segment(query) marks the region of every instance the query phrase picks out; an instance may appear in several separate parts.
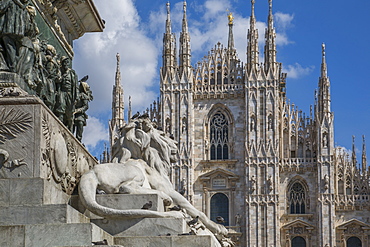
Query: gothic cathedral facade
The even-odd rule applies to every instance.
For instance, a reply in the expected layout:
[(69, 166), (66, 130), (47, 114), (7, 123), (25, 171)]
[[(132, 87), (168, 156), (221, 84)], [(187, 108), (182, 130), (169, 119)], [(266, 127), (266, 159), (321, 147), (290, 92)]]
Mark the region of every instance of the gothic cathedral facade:
[[(254, 0), (251, 0), (250, 24), (247, 35), (247, 61), (240, 61), (234, 48), (233, 29), (233, 16), (229, 14), (229, 30), (227, 47), (218, 42), (203, 60), (192, 66), (190, 41), (186, 13), (185, 0), (178, 56), (175, 36), (171, 29), (170, 6), (167, 2), (167, 17), (163, 43), (163, 63), (160, 74), (160, 98), (146, 111), (151, 119), (178, 142), (179, 160), (172, 168), (171, 176), (174, 186), (198, 208), (215, 221), (217, 216), (223, 216), (226, 225), (240, 246), (261, 247), (282, 246), (286, 247), (315, 246), (341, 247), (370, 246), (370, 172), (367, 168), (364, 140), (362, 162), (357, 162), (354, 149), (351, 156), (334, 146), (334, 116), (331, 110), (330, 84), (325, 55), (325, 45), (322, 45), (321, 71), (314, 106), (307, 115), (288, 102), (285, 91), (287, 74), (282, 72), (282, 64), (276, 61), (276, 35), (273, 22), (272, 0), (269, 0), (269, 13), (265, 33), (264, 60), (259, 62), (258, 32), (254, 12)], [(115, 131), (123, 126), (123, 91), (120, 84), (119, 61), (118, 55), (116, 81), (113, 93), (113, 115), (110, 124), (112, 146)], [(131, 119), (131, 105), (128, 114)]]

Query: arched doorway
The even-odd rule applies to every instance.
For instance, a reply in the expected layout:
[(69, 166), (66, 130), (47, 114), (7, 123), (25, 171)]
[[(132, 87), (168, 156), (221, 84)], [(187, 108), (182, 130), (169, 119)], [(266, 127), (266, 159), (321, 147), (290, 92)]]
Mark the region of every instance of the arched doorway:
[(211, 199), (211, 220), (215, 221), (216, 223), (216, 217), (219, 216), (223, 217), (224, 221), (223, 225), (228, 226), (229, 224), (229, 200), (227, 196), (225, 194), (221, 193), (217, 193), (213, 195)]
[(295, 236), (292, 240), (292, 242), (291, 246), (294, 247), (306, 247), (306, 242), (304, 238), (299, 236), (296, 237)]
[(347, 247), (362, 247), (362, 243), (360, 239), (357, 237), (351, 237), (347, 239)]

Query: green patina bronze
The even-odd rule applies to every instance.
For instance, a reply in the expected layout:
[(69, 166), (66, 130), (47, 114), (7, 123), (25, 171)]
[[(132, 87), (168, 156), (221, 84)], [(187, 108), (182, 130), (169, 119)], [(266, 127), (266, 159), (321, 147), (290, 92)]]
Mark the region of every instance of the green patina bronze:
[(41, 14), (37, 12), (37, 8), (28, 0), (2, 0), (0, 3), (0, 74), (7, 75), (2, 77), (11, 77), (8, 75), (16, 75), (21, 79), (14, 83), (30, 94), (37, 95), (49, 107), (72, 133), (75, 129), (78, 140), (82, 139), (83, 126), (86, 125), (88, 102), (92, 100), (92, 95), (86, 80), (81, 80), (79, 85), (78, 77), (75, 71), (71, 67), (71, 58), (66, 48), (69, 44), (64, 44), (58, 37)]

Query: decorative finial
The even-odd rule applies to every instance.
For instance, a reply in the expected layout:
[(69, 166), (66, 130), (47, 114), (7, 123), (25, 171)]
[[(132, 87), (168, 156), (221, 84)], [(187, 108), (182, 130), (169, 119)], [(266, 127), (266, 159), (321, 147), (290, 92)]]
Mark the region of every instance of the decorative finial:
[(167, 14), (169, 17), (170, 13), (170, 4), (168, 1), (166, 5), (167, 7)]
[(186, 8), (187, 4), (185, 0), (184, 0), (183, 4), (183, 8), (184, 12), (186, 12)]
[(118, 52), (116, 55), (117, 61), (118, 64), (120, 60), (120, 54)]
[(233, 25), (233, 22), (234, 18), (232, 14), (232, 12), (231, 12), (228, 10), (227, 9), (228, 13), (228, 17), (229, 23), (227, 24), (232, 25)]
[(325, 57), (325, 45), (326, 44), (322, 43), (322, 56)]

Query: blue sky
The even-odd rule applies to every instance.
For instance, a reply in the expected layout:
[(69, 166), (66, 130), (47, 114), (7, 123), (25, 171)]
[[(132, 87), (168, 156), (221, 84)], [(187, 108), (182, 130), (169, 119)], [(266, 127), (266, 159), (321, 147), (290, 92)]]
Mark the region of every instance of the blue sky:
[[(370, 0), (358, 0), (354, 3), (342, 0), (273, 0), (273, 10), (277, 35), (277, 61), (283, 63), (284, 71), (288, 73), (287, 86), (287, 97), (307, 114), (314, 101), (314, 91), (317, 87), (321, 61), (321, 43), (326, 43), (326, 55), (331, 86), (332, 108), (335, 119), (335, 144), (349, 149), (352, 145), (352, 135), (356, 135), (356, 143), (358, 157), (362, 149), (362, 134), (368, 137), (368, 151), (370, 144), (370, 78), (367, 73), (370, 69), (370, 36), (369, 32), (370, 16)], [(165, 9), (167, 0), (108, 0), (94, 0), (102, 18), (106, 21), (106, 27), (103, 33), (86, 34), (74, 43), (75, 55), (73, 67), (81, 77), (89, 73), (89, 80), (95, 99), (90, 104), (88, 125), (85, 130), (83, 141), (91, 152), (98, 157), (103, 150), (103, 143), (108, 141), (108, 120), (111, 116), (111, 97), (115, 74), (117, 52), (121, 53), (121, 64), (122, 82), (125, 92), (125, 105), (127, 110), (128, 96), (132, 96), (133, 111), (142, 111), (159, 96), (159, 68), (162, 62), (161, 57), (162, 41), (166, 15)], [(219, 41), (226, 45), (228, 32), (227, 19), (227, 9), (231, 11), (235, 17), (234, 24), (235, 45), (240, 59), (245, 61), (246, 37), (251, 11), (251, 0), (187, 0), (187, 10), (192, 49), (192, 65), (198, 61)], [(259, 30), (260, 54), (263, 55), (264, 35), (268, 11), (268, 0), (256, 0), (255, 13)], [(182, 13), (182, 1), (169, 1), (171, 5), (171, 17), (174, 31), (178, 40), (181, 25)]]

